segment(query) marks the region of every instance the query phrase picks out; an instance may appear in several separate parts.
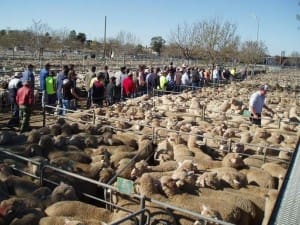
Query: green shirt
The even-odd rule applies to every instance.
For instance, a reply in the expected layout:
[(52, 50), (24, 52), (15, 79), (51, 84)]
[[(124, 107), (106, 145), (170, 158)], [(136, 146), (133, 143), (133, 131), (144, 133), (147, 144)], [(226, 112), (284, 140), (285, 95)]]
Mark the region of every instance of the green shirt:
[(56, 84), (55, 79), (53, 76), (52, 76), (47, 76), (46, 79), (46, 93), (50, 95), (51, 95), (56, 93), (55, 82)]
[(166, 76), (161, 75), (160, 78), (160, 87), (162, 90), (166, 90), (167, 81)]

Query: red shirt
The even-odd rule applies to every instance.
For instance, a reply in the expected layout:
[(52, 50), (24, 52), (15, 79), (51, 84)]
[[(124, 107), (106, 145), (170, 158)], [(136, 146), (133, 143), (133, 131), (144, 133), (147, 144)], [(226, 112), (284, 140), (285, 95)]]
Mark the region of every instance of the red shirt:
[(29, 87), (25, 85), (19, 89), (18, 88), (16, 99), (16, 103), (19, 105), (25, 105), (29, 106), (33, 105), (34, 99), (33, 90)]
[(123, 94), (127, 96), (128, 96), (133, 93), (134, 93), (136, 89), (135, 86), (135, 85), (131, 76), (129, 76), (123, 80)]

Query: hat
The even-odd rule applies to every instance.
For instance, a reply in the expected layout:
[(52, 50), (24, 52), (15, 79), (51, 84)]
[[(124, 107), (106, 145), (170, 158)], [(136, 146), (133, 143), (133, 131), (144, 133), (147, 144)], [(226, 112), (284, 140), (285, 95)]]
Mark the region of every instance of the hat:
[(147, 67), (144, 71), (145, 73), (149, 73), (149, 69)]
[(269, 89), (268, 85), (261, 85), (259, 88), (259, 90), (268, 91)]
[(14, 77), (18, 78), (22, 77), (22, 73), (20, 72), (15, 72)]

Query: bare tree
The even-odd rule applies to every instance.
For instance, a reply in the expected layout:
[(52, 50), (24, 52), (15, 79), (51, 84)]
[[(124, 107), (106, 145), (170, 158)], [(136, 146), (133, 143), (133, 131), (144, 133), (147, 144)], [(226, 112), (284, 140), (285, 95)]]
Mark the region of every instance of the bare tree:
[(33, 50), (37, 53), (38, 53), (38, 56), (41, 57), (45, 48), (48, 47), (49, 42), (49, 38), (46, 35), (46, 33), (49, 33), (51, 29), (50, 28), (47, 24), (44, 23), (40, 20), (37, 21), (33, 20), (33, 24), (32, 25), (28, 30), (32, 35), (30, 42), (30, 43), (27, 44), (32, 47)]
[(265, 56), (267, 52), (267, 48), (263, 42), (251, 41), (247, 41), (242, 44), (240, 52), (240, 61), (245, 63), (248, 64), (255, 64), (263, 61), (264, 57)]
[(227, 22), (221, 23), (217, 18), (209, 20), (206, 20), (197, 24), (198, 35), (197, 38), (197, 43), (202, 51), (204, 55), (209, 57), (210, 63), (214, 64), (220, 61), (227, 60), (233, 57), (237, 53), (239, 42), (239, 38), (236, 34), (236, 25)]
[(290, 65), (300, 67), (300, 53), (296, 51), (295, 51), (291, 53), (289, 58), (288, 60), (290, 64)]
[(173, 30), (170, 31), (169, 42), (172, 46), (173, 45), (177, 46), (180, 50), (184, 58), (189, 59), (195, 56), (197, 52), (198, 45), (197, 44), (197, 38), (199, 31), (196, 24), (191, 25), (185, 22), (181, 25), (177, 25), (177, 29)]
[[(115, 47), (115, 52), (117, 51), (118, 54), (123, 55), (131, 55), (135, 54), (135, 47), (141, 42), (133, 33), (124, 31), (120, 31), (116, 36), (115, 41), (112, 42), (116, 48)], [(118, 45), (116, 43), (117, 41)]]

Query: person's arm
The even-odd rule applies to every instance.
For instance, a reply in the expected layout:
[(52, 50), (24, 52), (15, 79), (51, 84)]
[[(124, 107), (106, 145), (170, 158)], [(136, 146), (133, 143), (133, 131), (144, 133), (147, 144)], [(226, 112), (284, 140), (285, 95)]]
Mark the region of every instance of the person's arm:
[(265, 104), (264, 103), (263, 107), (273, 114), (274, 114), (274, 111)]
[(250, 106), (250, 111), (253, 115), (254, 118), (259, 118), (255, 111), (253, 106)]
[(74, 87), (71, 88), (71, 93), (75, 98), (79, 100), (80, 99), (82, 98), (78, 96), (76, 92)]
[(252, 113), (254, 118), (258, 118), (258, 116), (254, 108), (254, 104), (255, 105), (257, 101), (257, 97), (253, 97), (251, 96), (249, 104), (249, 109), (251, 113)]

